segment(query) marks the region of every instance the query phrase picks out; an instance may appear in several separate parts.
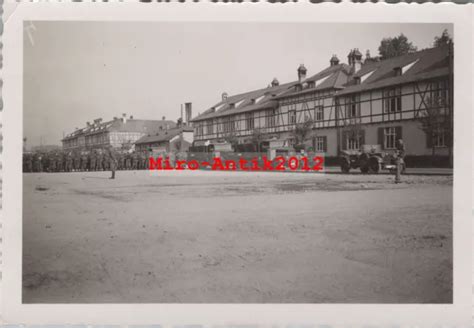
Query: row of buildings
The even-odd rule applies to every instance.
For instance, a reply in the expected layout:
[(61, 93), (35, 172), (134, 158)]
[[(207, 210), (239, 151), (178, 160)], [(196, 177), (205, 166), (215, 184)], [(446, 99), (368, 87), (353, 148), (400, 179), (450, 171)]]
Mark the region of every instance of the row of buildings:
[[(363, 57), (358, 49), (351, 50), (347, 57), (348, 63), (341, 63), (335, 54), (330, 58), (328, 67), (308, 77), (304, 64), (297, 68), (297, 80), (287, 83), (280, 83), (276, 78), (265, 88), (235, 95), (223, 94), (219, 102), (192, 120), (194, 131), (194, 145), (199, 146), (231, 140), (239, 145), (254, 142), (257, 134), (263, 146), (272, 148), (291, 147), (295, 144), (295, 127), (309, 121), (311, 133), (304, 141), (307, 147), (330, 156), (338, 156), (340, 150), (358, 150), (362, 144), (378, 145), (385, 150), (395, 149), (395, 141), (401, 138), (405, 141), (407, 155), (449, 155), (452, 131), (452, 55), (451, 46), (445, 46), (428, 49), (385, 60)], [(440, 124), (426, 124), (432, 121)], [(430, 118), (435, 113), (438, 118)]]
[[(190, 103), (185, 104), (185, 119), (181, 110), (181, 119), (177, 122), (166, 120), (139, 120), (124, 115), (107, 122), (98, 119), (66, 136), (62, 141), (65, 150), (100, 148), (111, 146), (117, 148), (154, 149), (170, 151), (174, 149), (185, 150), (192, 146), (196, 149), (206, 149), (210, 145), (241, 145), (258, 144), (257, 149), (292, 149), (298, 142), (317, 152), (323, 152), (328, 156), (338, 156), (341, 150), (358, 150), (363, 145), (376, 145), (385, 150), (395, 150), (396, 139), (404, 139), (407, 155), (421, 156), (434, 154), (445, 156), (451, 155), (452, 135), (452, 45), (446, 45), (384, 60), (363, 56), (358, 49), (351, 50), (347, 57), (348, 63), (341, 63), (335, 54), (329, 59), (329, 66), (309, 77), (304, 64), (297, 68), (297, 80), (281, 84), (275, 77), (267, 87), (235, 95), (223, 94), (219, 102), (193, 119)], [(310, 129), (303, 141), (297, 139), (296, 128), (304, 124)]]
[(185, 151), (193, 144), (193, 129), (190, 125), (190, 121), (192, 113), (191, 103), (185, 103), (186, 113), (185, 118), (181, 117), (177, 122), (165, 119), (164, 117), (160, 120), (150, 120), (136, 119), (132, 116), (128, 116), (124, 114), (120, 117), (114, 117), (112, 120), (104, 122), (101, 118), (97, 119), (92, 122), (87, 122), (85, 127), (76, 129), (75, 131), (65, 136), (62, 140), (63, 149), (67, 151), (77, 151), (97, 149), (103, 149), (111, 147), (128, 151), (132, 150), (141, 151), (152, 149), (156, 151), (169, 151), (174, 150), (181, 151)]

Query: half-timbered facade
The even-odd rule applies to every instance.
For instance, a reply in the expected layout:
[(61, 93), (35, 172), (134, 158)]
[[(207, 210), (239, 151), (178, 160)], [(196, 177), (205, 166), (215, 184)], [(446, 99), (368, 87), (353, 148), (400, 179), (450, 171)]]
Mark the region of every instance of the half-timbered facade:
[(262, 141), (278, 140), (282, 144), (290, 146), (294, 143), (293, 131), (296, 125), (311, 120), (312, 130), (306, 142), (307, 146), (318, 152), (325, 152), (327, 156), (337, 156), (340, 150), (357, 150), (364, 144), (378, 145), (385, 150), (394, 149), (396, 140), (402, 138), (405, 142), (408, 155), (430, 155), (435, 149), (437, 154), (447, 155), (450, 137), (445, 125), (437, 131), (427, 132), (422, 126), (422, 121), (433, 109), (449, 120), (452, 114), (451, 107), (450, 90), (452, 71), (448, 45), (381, 61), (366, 58), (364, 62), (358, 49), (351, 50), (348, 56), (348, 64), (341, 64), (335, 55), (331, 58), (329, 67), (310, 77), (306, 77), (306, 69), (302, 64), (298, 69), (298, 80), (293, 82), (280, 85), (276, 79), (266, 88), (234, 96), (223, 94), (222, 101), (194, 119), (195, 137), (197, 145), (234, 139), (239, 143), (248, 143), (256, 133), (263, 135)]
[[(450, 132), (446, 122), (452, 122), (452, 115), (450, 94), (451, 72), (449, 46), (425, 50), (378, 62), (373, 62), (362, 66), (360, 70), (354, 73), (349, 82), (336, 96), (339, 132), (339, 140), (338, 149), (359, 149), (361, 144), (379, 145), (384, 150), (394, 150), (397, 138), (405, 141), (407, 155), (429, 155), (434, 152), (439, 155), (448, 155), (452, 130)], [(439, 128), (423, 129), (422, 121), (428, 120), (430, 115), (436, 115), (440, 123)]]

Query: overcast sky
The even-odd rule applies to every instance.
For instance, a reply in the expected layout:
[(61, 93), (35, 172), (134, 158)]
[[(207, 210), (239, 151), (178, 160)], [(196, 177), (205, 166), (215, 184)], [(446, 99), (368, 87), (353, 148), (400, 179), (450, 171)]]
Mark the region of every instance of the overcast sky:
[(222, 92), (234, 94), (265, 87), (276, 77), (282, 83), (297, 80), (296, 68), (304, 62), (310, 76), (328, 66), (331, 55), (336, 54), (342, 62), (347, 62), (347, 54), (351, 48), (358, 48), (365, 55), (367, 48), (373, 56), (378, 54), (377, 49), (382, 38), (396, 36), (403, 32), (419, 49), (431, 47), (435, 36), (440, 35), (445, 28), (452, 35), (452, 25), (436, 24), (354, 24), (208, 23), (68, 22), (35, 22), (30, 37), (25, 33), (24, 42), (24, 136), (28, 138), (28, 146), (43, 144), (59, 144), (63, 134), (72, 132), (75, 127), (83, 127), (86, 123), (100, 117), (107, 121), (124, 113), (142, 119), (177, 119), (180, 115), (180, 103), (193, 102), (193, 117), (220, 101)]

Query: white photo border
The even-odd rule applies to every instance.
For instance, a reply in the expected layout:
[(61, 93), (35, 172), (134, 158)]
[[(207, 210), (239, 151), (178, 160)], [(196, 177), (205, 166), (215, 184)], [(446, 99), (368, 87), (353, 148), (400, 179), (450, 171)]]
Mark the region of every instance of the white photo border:
[[(195, 324), (206, 326), (248, 324), (258, 326), (324, 324), (335, 326), (347, 325), (358, 326), (366, 325), (393, 326), (415, 325), (431, 327), (436, 325), (471, 326), (472, 314), (471, 262), (472, 184), (472, 149), (472, 7), (446, 3), (437, 4), (333, 3), (291, 3), (281, 4), (259, 3), (223, 4), (217, 3), (145, 3), (21, 2), (5, 20), (3, 43), (4, 63), (3, 101), (5, 105), (3, 115), (3, 238), (2, 307), (0, 315), (4, 324), (141, 324), (158, 324), (162, 327)], [(183, 21), (296, 22), (405, 23), (454, 23), (454, 111), (454, 135), (453, 266), (453, 304), (440, 305), (428, 304), (399, 305), (395, 304), (184, 304), (21, 304), (22, 234), (22, 147), (23, 125), (22, 113), (23, 91), (23, 22), (36, 20), (61, 21)]]

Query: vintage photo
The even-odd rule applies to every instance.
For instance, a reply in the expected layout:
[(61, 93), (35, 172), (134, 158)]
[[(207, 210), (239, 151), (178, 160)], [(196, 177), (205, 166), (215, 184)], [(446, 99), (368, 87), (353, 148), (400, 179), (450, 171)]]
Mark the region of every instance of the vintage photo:
[(141, 22), (30, 21), (24, 23), (23, 56), (23, 108), (22, 303), (432, 303), (449, 304), (453, 302), (453, 95), (454, 30), (452, 24), (377, 23)]

